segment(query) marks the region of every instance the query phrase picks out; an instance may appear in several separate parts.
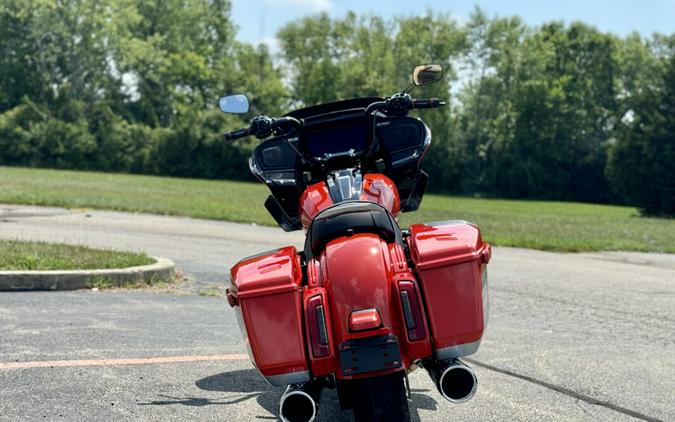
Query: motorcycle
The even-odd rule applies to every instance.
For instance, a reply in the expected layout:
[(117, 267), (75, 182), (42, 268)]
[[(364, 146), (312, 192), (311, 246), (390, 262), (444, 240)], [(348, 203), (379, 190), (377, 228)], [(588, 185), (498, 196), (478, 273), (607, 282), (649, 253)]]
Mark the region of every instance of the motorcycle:
[[(231, 284), (227, 291), (227, 300), (234, 309), (252, 363), (272, 386), (287, 386), (279, 404), (279, 416), (283, 422), (309, 422), (315, 419), (323, 388), (336, 388), (341, 408), (352, 409), (355, 421), (410, 421), (407, 397), (411, 397), (407, 374), (419, 367), (425, 368), (442, 396), (454, 404), (471, 399), (478, 383), (474, 371), (459, 358), (477, 352), (487, 320), (487, 265), (491, 256), (491, 246), (483, 241), (478, 226), (459, 220), (414, 224), (404, 231), (398, 227), (397, 215), (418, 209), (429, 177), (419, 166), (432, 140), (429, 128), (419, 119), (408, 116), (411, 110), (441, 107), (445, 103), (437, 99), (411, 99), (412, 88), (433, 83), (443, 78), (440, 65), (425, 65), (414, 68), (411, 87), (388, 98), (369, 97), (339, 101), (295, 110), (280, 118), (254, 117), (248, 127), (224, 134), (226, 139), (233, 140), (252, 135), (263, 141), (252, 152), (249, 164), (251, 172), (272, 191), (264, 205), (284, 231), (305, 229), (304, 251), (288, 246), (243, 259), (231, 269)], [(231, 113), (247, 113), (249, 100), (241, 94), (220, 98), (220, 110)]]

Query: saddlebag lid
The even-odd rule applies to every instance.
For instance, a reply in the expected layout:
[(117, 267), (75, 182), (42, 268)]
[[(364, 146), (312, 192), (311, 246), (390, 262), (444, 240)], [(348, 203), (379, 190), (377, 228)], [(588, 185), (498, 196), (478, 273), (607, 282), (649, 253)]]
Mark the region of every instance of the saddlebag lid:
[(302, 274), (300, 258), (295, 247), (290, 246), (267, 252), (241, 260), (231, 271), (231, 292), (237, 295), (238, 299), (244, 299), (259, 296), (276, 294), (300, 290), (302, 281)]
[(429, 269), (481, 259), (486, 263), (490, 260), (490, 246), (482, 241), (479, 228), (471, 223), (461, 220), (449, 221), (410, 225), (410, 234), (408, 240), (413, 261), (419, 269)]

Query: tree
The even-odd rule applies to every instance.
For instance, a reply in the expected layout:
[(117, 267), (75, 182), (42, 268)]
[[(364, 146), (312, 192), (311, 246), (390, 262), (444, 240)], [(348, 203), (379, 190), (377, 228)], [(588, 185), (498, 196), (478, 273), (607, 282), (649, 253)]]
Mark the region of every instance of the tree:
[(607, 169), (607, 175), (615, 192), (628, 202), (639, 207), (643, 213), (650, 215), (664, 215), (675, 216), (675, 54), (671, 53), (670, 57), (663, 57), (659, 83), (642, 86), (631, 103), (630, 118), (624, 119), (625, 125), (617, 142), (611, 147)]
[[(419, 98), (436, 97), (450, 101), (450, 83), (457, 77), (453, 64), (466, 47), (464, 32), (455, 21), (446, 16), (429, 14), (419, 17), (410, 17), (387, 20), (376, 17), (359, 17), (350, 12), (344, 19), (331, 20), (326, 14), (306, 18), (299, 22), (289, 24), (278, 33), (283, 51), (283, 56), (291, 70), (293, 96), (298, 102), (297, 106), (318, 104), (347, 98), (392, 95), (410, 85), (412, 71), (415, 66), (425, 63), (440, 63), (446, 72), (445, 82), (414, 90), (413, 95)], [(448, 166), (450, 123), (450, 108), (427, 111), (423, 119), (430, 125), (434, 137), (431, 150), (424, 162), (424, 167), (432, 172), (431, 181), (437, 189), (443, 189), (446, 181), (443, 175)]]
[[(216, 108), (218, 96), (228, 93), (245, 92), (252, 98), (253, 112), (280, 113), (289, 97), (281, 81), (281, 75), (264, 46), (255, 48), (234, 41), (234, 27), (229, 19), (230, 2), (223, 0), (103, 0), (94, 2), (82, 0), (6, 0), (0, 7), (0, 164), (155, 173), (202, 177), (247, 178), (245, 154), (251, 150), (248, 144), (225, 145), (220, 136), (224, 131), (245, 125), (250, 115), (239, 117), (219, 114)], [(226, 163), (214, 162), (221, 157)]]
[(615, 39), (583, 24), (575, 23), (568, 27), (554, 22), (535, 29), (525, 27), (518, 18), (488, 19), (478, 10), (468, 24), (472, 48), (469, 58), (476, 75), (460, 94), (461, 106), (458, 112), (458, 132), (454, 143), (464, 152), (467, 178), (464, 189), (470, 191), (480, 191), (502, 196), (591, 201), (601, 202), (607, 200), (607, 189), (603, 173), (606, 144), (611, 135), (618, 114), (614, 81), (617, 68), (615, 53)]

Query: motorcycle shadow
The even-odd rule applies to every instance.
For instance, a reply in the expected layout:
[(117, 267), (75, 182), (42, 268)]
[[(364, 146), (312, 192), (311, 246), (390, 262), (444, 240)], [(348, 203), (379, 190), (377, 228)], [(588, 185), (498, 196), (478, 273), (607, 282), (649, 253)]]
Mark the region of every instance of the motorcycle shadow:
[[(271, 386), (264, 381), (255, 369), (245, 369), (226, 372), (200, 379), (195, 382), (196, 386), (202, 390), (238, 394), (222, 400), (216, 400), (200, 399), (207, 404), (234, 404), (254, 398), (262, 408), (273, 415), (278, 415), (279, 401), (286, 388)], [(352, 421), (351, 411), (344, 411), (340, 409), (336, 389), (325, 389), (321, 399), (321, 405), (316, 421)], [(416, 422), (421, 420), (417, 409), (432, 410), (437, 410), (437, 403), (435, 399), (426, 394), (430, 390), (418, 389), (412, 389), (411, 402), (409, 400), (411, 420)], [(278, 420), (277, 417), (258, 415), (256, 419)], [(195, 405), (190, 403), (181, 402), (176, 404)]]

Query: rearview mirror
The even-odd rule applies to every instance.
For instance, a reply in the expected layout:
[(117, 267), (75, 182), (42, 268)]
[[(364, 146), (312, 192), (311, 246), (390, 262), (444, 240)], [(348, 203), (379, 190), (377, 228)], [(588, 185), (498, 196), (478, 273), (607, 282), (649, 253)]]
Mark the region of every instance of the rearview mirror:
[(443, 75), (443, 71), (441, 66), (437, 64), (428, 64), (426, 65), (421, 65), (414, 68), (412, 79), (413, 77), (413, 83), (417, 86), (421, 86), (426, 85), (437, 82), (441, 79)]
[(244, 95), (232, 95), (228, 96), (220, 97), (219, 103), (219, 107), (221, 111), (228, 113), (246, 113), (249, 109), (249, 103), (247, 97)]

